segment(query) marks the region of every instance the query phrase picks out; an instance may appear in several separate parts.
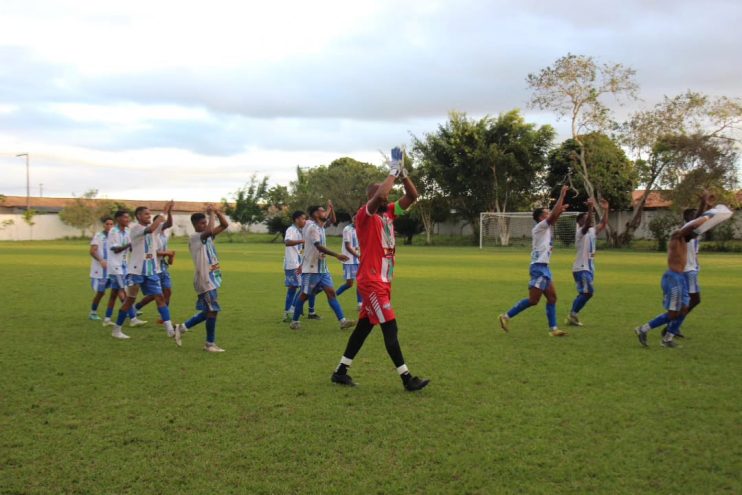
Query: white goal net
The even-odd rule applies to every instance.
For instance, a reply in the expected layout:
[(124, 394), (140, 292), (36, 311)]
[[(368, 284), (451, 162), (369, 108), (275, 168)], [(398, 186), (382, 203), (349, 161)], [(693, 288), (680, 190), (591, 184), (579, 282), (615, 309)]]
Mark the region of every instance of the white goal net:
[[(481, 212), (480, 217), (480, 248), (498, 246), (531, 246), (531, 231), (534, 225), (533, 217), (531, 212)], [(563, 212), (554, 227), (553, 238), (554, 247), (568, 247), (574, 245), (576, 229), (575, 225), (578, 212)]]

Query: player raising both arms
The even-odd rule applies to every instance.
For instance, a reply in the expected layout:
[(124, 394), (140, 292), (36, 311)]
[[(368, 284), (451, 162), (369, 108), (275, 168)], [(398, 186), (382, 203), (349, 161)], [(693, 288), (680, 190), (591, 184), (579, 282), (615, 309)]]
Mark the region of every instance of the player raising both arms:
[(536, 224), (532, 230), (532, 251), (530, 269), (529, 297), (521, 300), (506, 313), (499, 315), (500, 326), (505, 332), (509, 332), (509, 320), (524, 310), (537, 304), (543, 294), (547, 298), (546, 311), (550, 335), (556, 337), (567, 336), (566, 332), (558, 329), (557, 325), (556, 306), (557, 297), (549, 265), (553, 242), (553, 235), (552, 230), (558, 219), (568, 206), (564, 204), (565, 195), (569, 189), (569, 185), (564, 185), (553, 209), (537, 208), (533, 211), (533, 218)]
[[(391, 286), (395, 257), (395, 238), (393, 222), (396, 216), (403, 214), (414, 202), (418, 196), (416, 188), (405, 172), (403, 161), (403, 154), (400, 148), (394, 148), (391, 153), (390, 174), (382, 184), (374, 184), (368, 187), (367, 194), (368, 202), (361, 207), (354, 218), (361, 251), (357, 282), (362, 298), (362, 305), (358, 323), (350, 336), (345, 350), (338, 366), (330, 378), (332, 382), (343, 385), (356, 386), (347, 371), (376, 323), (381, 326), (387, 352), (391, 358), (406, 390), (411, 391), (421, 390), (430, 383), (428, 379), (421, 379), (411, 375), (405, 362), (398, 339), (398, 330), (396, 318), (391, 303)], [(388, 196), (398, 176), (402, 178), (405, 194), (401, 199), (393, 203), (388, 203)]]
[[(163, 227), (155, 238), (157, 243), (156, 253), (160, 271), (158, 274), (165, 302), (169, 306), (172, 293), (172, 280), (169, 272), (169, 268), (174, 262), (175, 254), (174, 250), (169, 249), (169, 244), (170, 230)], [(138, 311), (155, 299), (155, 295), (149, 295), (142, 298), (135, 306), (136, 310)], [(156, 222), (162, 215), (158, 215), (153, 218)], [(163, 323), (160, 319), (159, 323)]]
[(290, 329), (300, 329), (301, 325), (299, 320), (303, 310), (304, 303), (311, 295), (324, 291), (327, 297), (328, 302), (340, 323), (340, 329), (351, 328), (355, 322), (345, 318), (342, 308), (337, 300), (333, 282), (327, 265), (326, 256), (332, 256), (341, 261), (347, 260), (346, 256), (333, 252), (326, 247), (326, 238), (324, 226), (329, 217), (334, 219), (332, 203), (328, 201), (328, 210), (320, 206), (312, 206), (308, 208), (309, 220), (306, 221), (302, 234), (304, 241), (304, 255), (301, 266), (302, 292), (296, 300), (293, 318), (290, 324)]
[(661, 343), (665, 347), (672, 348), (677, 346), (673, 339), (679, 331), (680, 326), (688, 310), (690, 300), (687, 281), (683, 273), (687, 265), (688, 249), (687, 243), (698, 236), (696, 229), (711, 218), (707, 214), (693, 220), (671, 234), (668, 247), (668, 270), (663, 274), (661, 285), (663, 292), (663, 305), (666, 312), (641, 326), (634, 329), (641, 345), (648, 348), (647, 335), (649, 330), (667, 324), (667, 332), (663, 335)]
[[(227, 229), (229, 223), (223, 213), (212, 205), (207, 205), (206, 214), (200, 213), (194, 213), (190, 218), (195, 231), (189, 238), (189, 250), (191, 254), (195, 269), (194, 286), (197, 296), (196, 309), (200, 312), (184, 323), (177, 326), (175, 332), (175, 338), (177, 345), (181, 345), (181, 336), (188, 330), (198, 324), (205, 321), (206, 329), (206, 341), (203, 349), (208, 352), (225, 352), (215, 343), (216, 331), (216, 322), (218, 314), (221, 310), (218, 300), (218, 290), (221, 286), (222, 278), (221, 270), (214, 242), (215, 237)], [(215, 216), (219, 221), (219, 225), (215, 225)]]
[(113, 338), (124, 339), (130, 338), (121, 332), (121, 328), (127, 316), (128, 311), (133, 307), (140, 288), (145, 296), (153, 295), (155, 299), (164, 326), (168, 336), (175, 337), (175, 331), (170, 316), (169, 309), (165, 302), (159, 276), (159, 266), (156, 259), (157, 243), (155, 236), (159, 235), (162, 229), (166, 229), (172, 226), (172, 211), (173, 204), (171, 200), (165, 207), (166, 220), (161, 216), (156, 221), (151, 220), (151, 211), (146, 207), (140, 206), (135, 211), (135, 217), (138, 221), (130, 228), (131, 254), (129, 266), (129, 272), (126, 277), (126, 286), (127, 298), (119, 313), (116, 324), (112, 332)]
[(583, 326), (578, 316), (579, 311), (583, 308), (592, 297), (594, 292), (594, 259), (598, 235), (605, 230), (608, 221), (609, 205), (606, 200), (601, 200), (600, 205), (603, 211), (603, 216), (601, 222), (597, 227), (593, 227), (594, 201), (592, 198), (587, 201), (588, 211), (577, 215), (575, 243), (577, 253), (573, 268), (573, 277), (576, 283), (578, 295), (573, 302), (571, 311), (565, 322), (570, 325)]
[(108, 241), (108, 235), (114, 224), (113, 218), (109, 217), (102, 218), (103, 230), (95, 234), (91, 240), (89, 253), (92, 258), (90, 272), (91, 284), (95, 294), (90, 308), (89, 319), (97, 321), (101, 319), (97, 312), (99, 304), (104, 295), (106, 290), (110, 285), (107, 275)]

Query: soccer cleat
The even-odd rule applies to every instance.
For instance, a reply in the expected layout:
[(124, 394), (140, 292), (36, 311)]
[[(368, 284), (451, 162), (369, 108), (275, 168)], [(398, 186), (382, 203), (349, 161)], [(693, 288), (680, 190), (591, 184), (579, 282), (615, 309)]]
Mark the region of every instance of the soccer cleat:
[(340, 329), (342, 330), (350, 328), (354, 326), (356, 322), (352, 320), (347, 320), (347, 319), (340, 322)]
[(576, 314), (572, 314), (570, 313), (567, 317), (565, 323), (569, 325), (574, 326), (582, 327), (583, 325), (579, 318)]
[(673, 336), (676, 338), (686, 338), (684, 334), (683, 334), (679, 331)]
[(549, 335), (553, 337), (561, 337), (566, 336), (569, 334), (567, 332), (559, 329), (554, 329), (549, 332)]
[(115, 326), (115, 322), (114, 322), (109, 318), (105, 318), (102, 325), (104, 327), (111, 326)]
[(112, 332), (112, 337), (116, 339), (122, 340), (126, 340), (131, 338), (130, 337), (119, 330), (120, 331), (116, 331)]
[(91, 312), (89, 315), (88, 319), (93, 321), (97, 321), (101, 320), (100, 316), (97, 313)]
[(670, 348), (676, 348), (677, 346), (677, 344), (672, 340), (668, 340), (662, 339), (661, 344), (663, 347)]
[(301, 325), (300, 321), (292, 321), (289, 326), (291, 330), (297, 330), (301, 329)]
[(428, 379), (421, 379), (415, 376), (414, 376), (407, 380), (404, 384), (405, 389), (410, 392), (422, 390), (424, 388), (429, 384), (430, 380)]
[(138, 316), (142, 316), (143, 315), (143, 311), (141, 310), (137, 310), (136, 313), (137, 318)]
[(500, 314), (498, 317), (499, 322), (501, 327), (506, 333), (509, 332), (509, 317), (505, 314)]
[(648, 347), (647, 336), (646, 332), (642, 332), (639, 327), (635, 327), (634, 331), (637, 336), (640, 343), (643, 347)]
[(214, 353), (218, 353), (225, 352), (225, 350), (219, 347), (215, 344), (208, 344), (208, 343), (204, 345), (204, 351)]
[(131, 319), (129, 325), (131, 327), (139, 327), (147, 324), (149, 322), (141, 320), (137, 318), (133, 318), (135, 319)]
[(174, 334), (174, 338), (176, 345), (180, 347), (182, 344), (182, 336), (185, 332), (186, 331), (185, 326), (184, 324), (177, 324), (175, 325)]
[(357, 385), (352, 379), (350, 375), (346, 374), (339, 374), (335, 372), (331, 377), (331, 382), (336, 384), (354, 387)]
[(307, 319), (312, 320), (321, 320), (321, 318), (318, 314), (314, 313), (310, 313), (307, 318)]
[(284, 323), (289, 323), (292, 319), (292, 317), (293, 313), (289, 312), (286, 312), (284, 317), (282, 321)]

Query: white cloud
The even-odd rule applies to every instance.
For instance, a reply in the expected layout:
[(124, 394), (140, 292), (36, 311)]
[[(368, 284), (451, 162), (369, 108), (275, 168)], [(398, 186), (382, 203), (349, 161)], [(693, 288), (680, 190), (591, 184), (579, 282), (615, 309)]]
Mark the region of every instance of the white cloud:
[[(700, 3), (688, 0), (645, 2), (637, 0), (611, 4), (572, 0), (557, 2), (526, 0), (520, 3), (477, 1), (342, 1), (207, 2), (132, 0), (116, 3), (76, 0), (5, 0), (0, 7), (0, 144), (4, 193), (25, 189), (25, 177), (12, 155), (27, 150), (32, 153), (34, 183), (44, 182), (49, 193), (67, 194), (97, 187), (111, 196), (143, 197), (154, 194), (179, 198), (217, 199), (242, 184), (253, 172), (270, 173), (273, 181), (288, 183), (296, 165), (316, 165), (344, 155), (375, 161), (378, 149), (433, 130), (452, 108), (478, 116), (526, 106), (525, 76), (570, 51), (636, 67), (646, 103), (689, 88), (740, 97), (742, 35), (737, 25), (742, 13), (740, 2), (719, 0)], [(540, 123), (556, 123), (550, 115), (529, 113), (527, 117)]]

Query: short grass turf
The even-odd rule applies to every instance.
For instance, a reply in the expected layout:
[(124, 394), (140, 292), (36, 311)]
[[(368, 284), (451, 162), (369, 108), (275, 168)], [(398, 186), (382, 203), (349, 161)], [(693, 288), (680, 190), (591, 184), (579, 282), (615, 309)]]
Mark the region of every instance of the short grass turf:
[[(514, 318), (510, 335), (500, 331), (495, 317), (526, 294), (528, 251), (500, 249), (400, 247), (394, 290), (402, 347), (412, 372), (433, 379), (422, 393), (404, 393), (376, 328), (350, 370), (359, 386), (351, 390), (331, 384), (329, 378), (343, 351), (349, 333), (340, 331), (324, 299), (318, 302), (323, 321), (305, 321), (301, 331), (292, 331), (280, 321), (284, 296), (281, 245), (263, 243), (219, 244), (224, 276), (216, 341), (228, 351), (219, 355), (202, 352), (204, 326), (187, 335), (180, 349), (154, 324), (128, 331), (131, 341), (114, 341), (100, 323), (86, 320), (91, 293), (85, 242), (0, 243), (2, 294), (0, 301), (0, 493), (156, 493), (160, 494), (213, 493), (742, 493), (741, 376), (742, 256), (702, 254), (703, 301), (683, 327), (688, 337), (677, 350), (660, 348), (658, 331), (652, 332), (650, 349), (640, 347), (631, 329), (661, 312), (660, 278), (666, 265), (663, 253), (600, 251), (597, 262), (596, 295), (581, 314), (586, 325), (562, 339), (548, 337), (543, 303)], [(177, 322), (193, 314), (192, 268), (185, 244), (177, 241), (172, 312)], [(575, 294), (570, 272), (572, 251), (555, 251), (553, 263), (561, 323)], [(355, 303), (349, 291), (340, 300), (350, 317)], [(340, 265), (331, 267), (337, 285), (340, 281)], [(156, 320), (155, 307), (149, 307), (145, 319)]]

